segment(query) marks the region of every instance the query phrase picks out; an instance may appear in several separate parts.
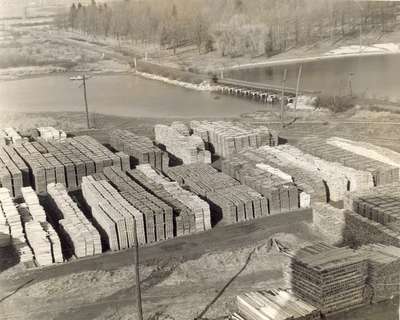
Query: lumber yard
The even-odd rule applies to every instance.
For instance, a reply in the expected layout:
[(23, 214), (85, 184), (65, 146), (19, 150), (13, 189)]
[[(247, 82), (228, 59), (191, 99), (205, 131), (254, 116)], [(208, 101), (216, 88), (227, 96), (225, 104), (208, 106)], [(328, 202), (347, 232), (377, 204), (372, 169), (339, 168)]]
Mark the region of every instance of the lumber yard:
[(329, 138), (307, 137), (292, 144), (280, 144), (277, 133), (267, 128), (221, 121), (191, 121), (189, 125), (182, 122), (154, 126), (155, 140), (126, 130), (115, 130), (109, 133), (109, 144), (103, 145), (89, 135), (71, 137), (54, 128), (35, 128), (30, 136), (10, 129), (0, 131), (4, 141), (0, 147), (0, 247), (14, 247), (21, 264), (28, 268), (46, 266), (133, 248), (137, 239), (140, 247), (156, 246), (177, 237), (194, 235), (205, 232), (222, 232), (227, 224), (244, 225), (297, 214), (307, 207), (313, 210), (312, 231), (324, 240), (294, 251), (277, 245), (280, 253), (290, 257), (288, 286), (246, 293), (237, 296), (237, 313), (232, 314), (232, 319), (318, 319), (322, 316), (389, 299), (398, 294), (399, 288), (389, 284), (397, 281), (400, 258), (400, 185), (399, 177), (400, 153), (368, 143), (333, 137)]

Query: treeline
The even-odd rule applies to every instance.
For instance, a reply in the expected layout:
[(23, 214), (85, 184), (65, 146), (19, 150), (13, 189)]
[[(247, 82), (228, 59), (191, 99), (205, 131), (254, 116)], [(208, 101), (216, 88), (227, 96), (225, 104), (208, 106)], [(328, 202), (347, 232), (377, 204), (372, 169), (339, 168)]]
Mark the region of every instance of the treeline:
[(124, 0), (109, 4), (102, 4), (92, 0), (90, 5), (73, 4), (67, 17), (59, 21), (59, 25), (65, 28), (72, 28), (93, 36), (113, 37), (117, 39), (130, 40), (133, 44), (142, 43), (157, 44), (162, 48), (171, 49), (174, 54), (178, 47), (189, 45), (196, 45), (200, 53), (217, 50), (223, 55), (235, 56), (248, 55), (271, 55), (296, 46), (311, 44), (323, 40), (334, 40), (351, 35), (357, 36), (360, 30), (364, 33), (374, 31), (383, 33), (392, 31), (396, 28), (399, 9), (397, 2), (375, 1), (312, 0), (154, 0)]

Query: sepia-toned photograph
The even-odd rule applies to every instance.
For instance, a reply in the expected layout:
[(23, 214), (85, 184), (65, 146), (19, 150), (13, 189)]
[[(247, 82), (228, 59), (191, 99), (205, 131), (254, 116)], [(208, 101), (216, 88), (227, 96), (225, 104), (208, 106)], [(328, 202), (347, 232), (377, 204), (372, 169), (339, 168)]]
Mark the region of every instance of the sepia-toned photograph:
[(368, 0), (0, 0), (0, 320), (400, 320), (400, 1)]

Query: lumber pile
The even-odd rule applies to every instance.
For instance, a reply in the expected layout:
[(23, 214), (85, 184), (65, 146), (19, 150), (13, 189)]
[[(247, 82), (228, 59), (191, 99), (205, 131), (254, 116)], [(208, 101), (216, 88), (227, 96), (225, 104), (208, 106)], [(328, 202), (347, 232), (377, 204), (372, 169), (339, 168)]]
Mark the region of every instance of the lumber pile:
[(173, 180), (178, 182), (181, 186), (186, 187), (191, 191), (201, 196), (206, 197), (208, 193), (233, 186), (239, 185), (240, 183), (229, 175), (219, 172), (209, 164), (199, 163), (195, 163), (197, 164), (182, 165), (169, 168), (165, 172), (166, 175)]
[[(110, 143), (113, 148), (121, 151), (130, 156), (132, 160), (133, 165), (144, 164), (150, 164), (154, 168), (161, 170), (168, 168), (169, 164), (169, 158), (168, 154), (153, 144), (153, 141), (147, 137), (143, 136), (137, 135), (127, 130), (122, 130), (118, 129), (111, 132), (110, 139)], [(123, 168), (124, 171), (130, 168)]]
[(182, 122), (178, 121), (175, 121), (171, 123), (171, 127), (177, 131), (180, 134), (184, 136), (190, 136), (190, 131), (188, 127)]
[[(124, 199), (110, 183), (104, 180), (97, 181), (90, 176), (82, 178), (82, 193), (85, 200), (91, 210), (92, 216), (97, 225), (102, 237), (107, 243), (111, 250), (120, 250), (133, 247), (135, 243), (136, 236), (140, 245), (146, 243), (145, 231), (144, 227), (143, 214)], [(136, 231), (134, 227), (134, 220), (136, 224)]]
[(28, 208), (30, 214), (35, 221), (42, 222), (46, 222), (46, 213), (42, 206), (40, 205), (38, 196), (37, 195), (34, 190), (30, 187), (22, 187), (21, 190), (23, 199), (25, 202)]
[[(311, 195), (315, 200), (316, 196), (314, 190), (309, 185), (301, 184), (295, 185), (292, 177), (287, 174), (284, 167), (266, 160), (267, 156), (260, 153), (256, 150), (248, 150), (232, 156), (228, 159), (222, 161), (222, 171), (227, 174), (238, 180), (243, 184), (248, 186), (263, 195), (268, 201), (269, 214), (273, 214), (295, 210), (299, 208), (309, 207), (310, 203), (310, 192), (313, 191)], [(322, 193), (321, 199), (327, 196), (324, 192), (324, 187), (321, 180), (320, 186), (322, 190), (315, 186), (315, 190)]]
[(298, 251), (291, 261), (291, 281), (293, 292), (305, 301), (315, 306), (320, 309), (323, 314), (338, 311), (365, 304), (365, 300), (363, 294), (367, 276), (367, 263), (363, 255), (348, 248), (338, 248), (322, 243), (316, 243), (316, 244), (306, 247)]
[(264, 126), (254, 128), (241, 124), (235, 124), (231, 122), (218, 121), (214, 122), (204, 121), (191, 121), (190, 126), (193, 131), (193, 135), (196, 135), (200, 137), (208, 144), (209, 144), (214, 152), (224, 158), (229, 156), (234, 153), (250, 148), (257, 148), (264, 145), (273, 146), (278, 144), (278, 138), (277, 133)]
[(164, 145), (167, 151), (171, 154), (180, 162), (184, 164), (197, 163), (197, 162), (204, 163), (211, 163), (211, 153), (207, 150), (205, 150), (205, 146), (203, 140), (199, 137), (195, 135), (189, 136), (183, 135), (173, 127), (159, 124), (155, 126), (155, 138), (158, 143)]
[(10, 245), (11, 245), (11, 241), (10, 228), (4, 212), (2, 206), (0, 206), (0, 248), (2, 247), (6, 247)]
[(386, 226), (382, 224), (365, 217), (357, 213), (350, 211), (345, 212), (346, 227), (344, 235), (345, 241), (346, 243), (350, 243), (356, 246), (372, 243), (381, 243), (387, 245), (391, 245), (395, 246), (400, 247), (400, 229), (393, 228), (390, 224)]
[(369, 190), (357, 192), (349, 193), (346, 194), (345, 208), (353, 211), (367, 218), (382, 224), (387, 225), (391, 223), (400, 221), (400, 182), (380, 186)]
[(315, 306), (303, 301), (292, 293), (279, 289), (270, 289), (272, 290), (267, 290), (245, 293), (237, 296), (237, 302), (238, 314), (234, 315), (233, 319), (244, 320), (316, 320), (321, 318), (320, 311)]
[(21, 187), (23, 187), (24, 183), (26, 184), (29, 179), (29, 174), (28, 169), (26, 165), (20, 157), (13, 152), (13, 148), (4, 146), (6, 147), (0, 148), (0, 185), (5, 188), (9, 189), (13, 197), (18, 198), (21, 196)]
[(175, 224), (176, 234), (178, 236), (195, 233), (211, 229), (211, 217), (209, 205), (203, 200), (191, 192), (183, 189), (177, 182), (172, 182), (167, 178), (159, 174), (148, 165), (138, 165), (137, 169), (127, 171), (128, 176), (129, 176), (141, 185), (147, 190), (173, 208)]
[(221, 223), (228, 224), (249, 220), (268, 215), (268, 201), (260, 194), (246, 185), (241, 185), (238, 181), (227, 175), (219, 172), (208, 164), (193, 164), (189, 165), (185, 165), (169, 168), (166, 173), (171, 179), (176, 181), (183, 186), (207, 200), (213, 213), (214, 221), (217, 222), (222, 219)]
[(362, 254), (368, 262), (368, 273), (367, 284), (372, 289), (371, 296), (371, 302), (377, 303), (378, 302), (390, 299), (399, 294), (400, 286), (400, 248), (392, 246), (387, 246), (379, 244), (371, 244), (365, 245), (358, 249), (358, 252)]
[(349, 150), (342, 148), (345, 144), (340, 144), (340, 148), (337, 143), (332, 144), (332, 140), (328, 140), (316, 137), (307, 137), (298, 143), (298, 147), (303, 151), (331, 162), (337, 162), (343, 164), (344, 166), (353, 168), (357, 170), (370, 172), (373, 177), (374, 183), (375, 186), (392, 183), (399, 180), (399, 168), (395, 166), (374, 159), (365, 155), (367, 154), (362, 155), (354, 152), (355, 148), (349, 148)]
[(64, 185), (55, 183), (48, 185), (48, 193), (47, 202), (52, 214), (52, 219), (56, 221), (60, 226), (60, 233), (66, 244), (68, 255), (74, 254), (77, 258), (81, 257), (90, 256), (102, 253), (101, 239), (99, 233), (72, 199), (69, 195)]
[(15, 143), (21, 143), (23, 139), (19, 134), (14, 128), (8, 127), (9, 128), (0, 129), (0, 146), (3, 146)]
[(33, 263), (33, 254), (31, 249), (27, 244), (22, 224), (20, 215), (16, 207), (11, 198), (9, 190), (5, 188), (0, 188), (0, 203), (2, 211), (5, 217), (7, 223), (9, 227), (12, 244), (19, 256), (20, 262), (25, 263)]
[(61, 140), (62, 141), (66, 139), (67, 138), (67, 134), (62, 130), (59, 130), (53, 127), (38, 127), (37, 130), (39, 134), (37, 138), (38, 139), (42, 139), (46, 141), (53, 140), (57, 140), (57, 141)]
[(65, 185), (70, 192), (79, 188), (83, 177), (94, 173), (101, 172), (104, 167), (113, 166), (117, 166), (125, 169), (129, 167), (129, 157), (123, 153), (118, 153), (114, 154), (91, 137), (87, 136), (79, 136), (72, 138), (68, 138), (64, 141), (47, 141), (27, 142), (14, 147), (17, 154), (27, 163), (31, 179), (30, 183), (37, 193), (41, 193), (46, 192), (47, 185), (53, 183), (61, 183)]
[(334, 207), (329, 204), (317, 202), (313, 204), (313, 224), (314, 228), (329, 238), (329, 242), (333, 244), (339, 244), (343, 242), (343, 238), (345, 230), (345, 209), (339, 209)]
[(173, 238), (174, 234), (173, 217), (173, 209), (163, 201), (144, 189), (144, 188), (127, 176), (127, 174), (119, 169), (114, 167), (104, 168), (104, 173), (105, 179), (109, 180), (112, 184), (128, 202), (143, 214), (146, 233), (146, 243), (150, 243)]

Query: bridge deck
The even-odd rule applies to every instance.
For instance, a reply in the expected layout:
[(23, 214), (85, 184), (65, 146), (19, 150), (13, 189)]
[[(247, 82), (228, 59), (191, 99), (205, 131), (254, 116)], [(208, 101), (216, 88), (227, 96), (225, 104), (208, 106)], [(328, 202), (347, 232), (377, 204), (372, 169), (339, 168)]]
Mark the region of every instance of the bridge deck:
[[(281, 86), (277, 85), (263, 83), (251, 82), (234, 79), (226, 78), (222, 78), (224, 79), (218, 79), (217, 82), (218, 83), (222, 85), (233, 86), (250, 89), (253, 90), (257, 90), (270, 91), (281, 92), (282, 89)], [(307, 94), (311, 95), (319, 93), (319, 92), (310, 90), (300, 89), (298, 94)], [(293, 94), (293, 96), (296, 92), (295, 88), (286, 87), (285, 85), (285, 93), (288, 94)]]

